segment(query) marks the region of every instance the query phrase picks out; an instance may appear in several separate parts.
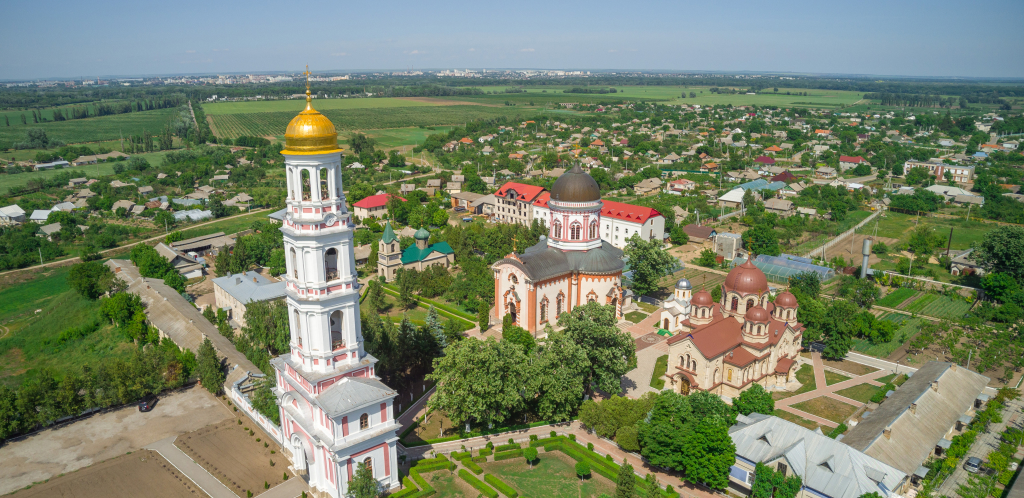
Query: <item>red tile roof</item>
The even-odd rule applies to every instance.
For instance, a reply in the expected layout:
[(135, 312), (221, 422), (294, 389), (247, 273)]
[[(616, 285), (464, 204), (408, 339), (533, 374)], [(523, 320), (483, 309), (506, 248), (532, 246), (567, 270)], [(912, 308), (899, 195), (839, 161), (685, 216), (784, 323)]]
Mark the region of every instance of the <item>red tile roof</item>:
[(460, 138), (459, 142), (469, 144), (473, 142), (473, 140), (467, 137), (465, 137), (461, 139)]
[(601, 146), (605, 145), (604, 142), (599, 139), (598, 139), (591, 142), (591, 146)]
[(354, 207), (367, 208), (367, 209), (385, 206), (390, 197), (394, 197), (403, 201), (407, 201), (404, 198), (387, 194), (380, 194), (367, 197), (354, 204)]
[(503, 185), (495, 194), (496, 197), (505, 197), (509, 189), (515, 190), (517, 194), (516, 200), (532, 202), (545, 190), (543, 187), (523, 184), (515, 182), (508, 182)]
[(646, 223), (649, 219), (663, 215), (653, 208), (628, 204), (604, 200), (601, 212), (601, 216), (606, 216), (640, 224)]
[(765, 149), (765, 151), (772, 152), (779, 152), (783, 150), (779, 147), (775, 145), (773, 145)]
[(856, 163), (867, 162), (862, 156), (849, 156), (841, 155), (839, 160), (841, 162)]
[(550, 198), (550, 192), (546, 191), (539, 196), (537, 198), (533, 203), (534, 205), (539, 207), (548, 208), (548, 202)]
[(765, 156), (759, 156), (753, 161), (755, 162), (765, 164), (773, 164), (776, 162), (773, 158)]

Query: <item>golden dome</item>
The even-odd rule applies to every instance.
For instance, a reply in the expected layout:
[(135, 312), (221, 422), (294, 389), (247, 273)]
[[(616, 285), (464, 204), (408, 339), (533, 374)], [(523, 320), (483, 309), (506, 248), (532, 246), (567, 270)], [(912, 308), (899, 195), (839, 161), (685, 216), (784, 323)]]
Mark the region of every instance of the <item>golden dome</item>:
[(306, 71), (307, 79), (307, 107), (289, 122), (285, 134), (286, 142), (285, 149), (281, 154), (318, 154), (340, 152), (337, 141), (337, 130), (331, 121), (312, 107), (308, 79), (308, 66)]

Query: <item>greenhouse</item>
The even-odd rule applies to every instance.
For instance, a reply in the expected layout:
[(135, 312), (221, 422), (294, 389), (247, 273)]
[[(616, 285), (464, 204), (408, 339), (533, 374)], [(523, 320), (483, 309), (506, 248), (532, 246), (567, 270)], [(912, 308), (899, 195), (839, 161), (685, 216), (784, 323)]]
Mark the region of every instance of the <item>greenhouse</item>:
[[(769, 281), (777, 283), (788, 283), (788, 278), (802, 272), (813, 272), (818, 274), (823, 283), (837, 276), (833, 269), (813, 264), (806, 258), (786, 255), (780, 256), (757, 255), (753, 260), (753, 264), (765, 273)], [(739, 266), (747, 261), (742, 258), (737, 258), (732, 261), (732, 266)]]

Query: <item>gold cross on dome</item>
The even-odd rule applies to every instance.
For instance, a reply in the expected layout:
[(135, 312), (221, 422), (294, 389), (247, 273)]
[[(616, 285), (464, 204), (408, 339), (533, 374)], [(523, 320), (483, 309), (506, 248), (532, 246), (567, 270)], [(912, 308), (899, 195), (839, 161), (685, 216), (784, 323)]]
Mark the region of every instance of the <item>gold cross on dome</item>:
[(309, 77), (311, 73), (308, 69), (308, 65), (307, 63), (305, 72), (301, 73), (305, 75), (306, 77), (306, 88), (307, 90), (306, 93), (308, 97), (311, 93), (310, 90), (310, 86)]
[(517, 234), (514, 234), (512, 238), (513, 244), (513, 252), (516, 252), (517, 241)]

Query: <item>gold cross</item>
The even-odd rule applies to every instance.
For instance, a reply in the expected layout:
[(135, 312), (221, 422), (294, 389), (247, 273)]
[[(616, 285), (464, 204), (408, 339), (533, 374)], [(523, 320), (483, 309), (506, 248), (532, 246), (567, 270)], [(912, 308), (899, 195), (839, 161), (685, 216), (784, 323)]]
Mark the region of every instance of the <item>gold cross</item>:
[(517, 238), (517, 234), (514, 234), (512, 238), (513, 244), (513, 252), (516, 252)]
[(306, 75), (306, 87), (307, 89), (306, 93), (308, 97), (311, 94), (310, 89), (309, 77), (311, 74), (308, 69), (308, 63), (306, 66), (306, 71), (302, 73), (300, 73)]

